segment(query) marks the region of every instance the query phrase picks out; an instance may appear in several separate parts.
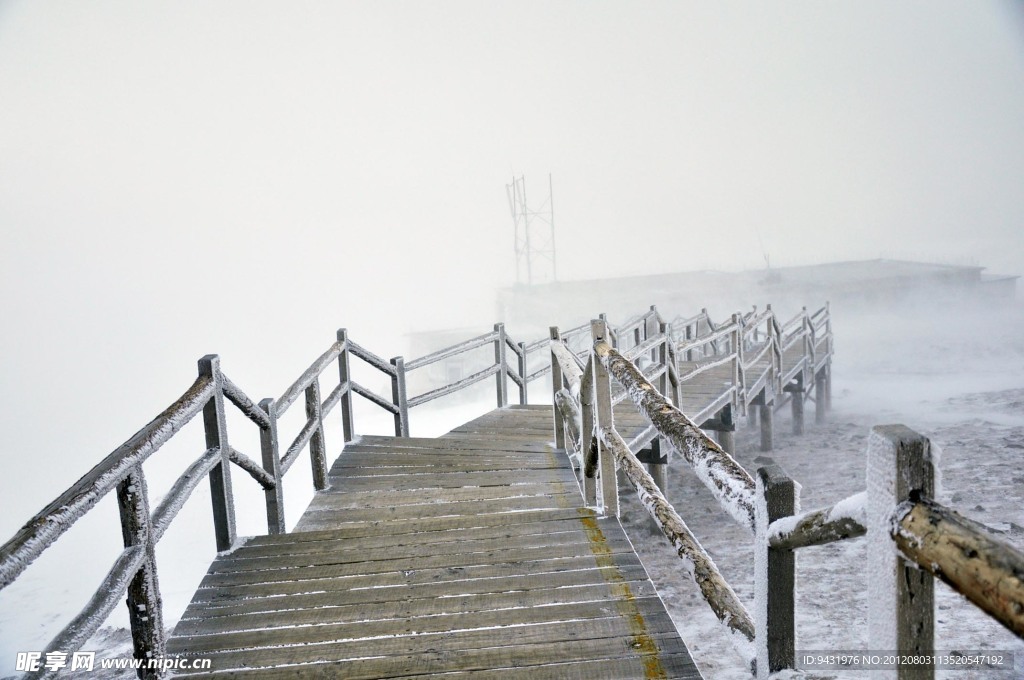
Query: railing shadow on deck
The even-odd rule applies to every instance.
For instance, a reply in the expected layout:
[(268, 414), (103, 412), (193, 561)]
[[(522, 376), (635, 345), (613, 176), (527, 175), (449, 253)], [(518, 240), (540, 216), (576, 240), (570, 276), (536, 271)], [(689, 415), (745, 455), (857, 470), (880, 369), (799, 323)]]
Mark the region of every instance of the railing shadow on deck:
[[(592, 322), (592, 352), (584, 360), (568, 352), (552, 331), (552, 362), (557, 368), (555, 425), (583, 463), (586, 504), (605, 514), (618, 515), (618, 476), (621, 472), (636, 490), (643, 505), (681, 558), (682, 565), (729, 634), (742, 658), (758, 678), (798, 666), (795, 649), (795, 549), (867, 535), (869, 543), (867, 570), (883, 597), (872, 597), (869, 606), (869, 647), (874, 650), (891, 650), (913, 661), (892, 670), (898, 678), (934, 678), (934, 578), (941, 579), (1012, 632), (1024, 639), (1024, 554), (991, 536), (985, 528), (935, 501), (935, 471), (928, 439), (901, 425), (875, 426), (868, 443), (867, 490), (826, 508), (798, 514), (800, 487), (775, 463), (759, 468), (753, 477), (672, 402), (677, 399), (661, 378), (668, 371), (645, 368), (636, 360), (645, 350), (671, 347), (666, 330), (627, 352), (614, 348), (620, 336), (599, 319)], [(672, 450), (684, 459), (732, 518), (751, 531), (755, 557), (755, 600), (753, 616), (742, 603), (666, 497), (651, 468), (664, 467)], [(769, 326), (769, 338), (778, 345), (775, 358), (802, 340), (815, 383), (819, 415), (828, 403), (828, 369), (832, 348), (828, 308), (814, 315), (803, 313), (788, 324)], [(684, 339), (677, 349), (689, 362), (694, 354), (711, 362), (730, 355), (742, 381), (743, 351), (752, 344), (742, 334), (743, 315), (733, 316), (734, 329), (708, 324), (705, 314), (683, 322)], [(665, 453), (645, 466), (615, 428), (613, 406), (627, 394), (664, 444)], [(791, 380), (797, 374), (781, 367), (776, 374)], [(752, 313), (745, 323), (756, 324), (761, 317)]]
[[(400, 356), (385, 360), (353, 341), (345, 328), (338, 331), (336, 341), (308, 367), (278, 399), (253, 400), (222, 371), (219, 356), (209, 355), (199, 360), (199, 376), (180, 398), (27, 522), (11, 539), (0, 547), (0, 590), (9, 586), (38, 557), (111, 491), (116, 492), (125, 547), (86, 606), (46, 647), (44, 652), (74, 653), (94, 634), (126, 593), (135, 658), (161, 659), (167, 646), (154, 547), (204, 477), (210, 480), (217, 550), (229, 550), (236, 541), (235, 512), (231, 474), (232, 464), (244, 470), (264, 491), (268, 534), (285, 533), (283, 478), (308, 448), (314, 488), (321, 490), (327, 487), (327, 448), (324, 436), (324, 419), (336, 408), (340, 409), (345, 443), (356, 437), (352, 395), (357, 395), (393, 415), (396, 436), (409, 436), (409, 410), (494, 376), (497, 407), (508, 405), (508, 380), (517, 387), (519, 404), (528, 403), (528, 386), (552, 371), (557, 386), (566, 369), (545, 358), (551, 353), (549, 337), (528, 343), (512, 341), (500, 323), (491, 332), (409, 362)], [(686, 377), (679, 374), (676, 356), (682, 351), (704, 357), (704, 346), (742, 367), (741, 350), (764, 344), (777, 347), (779, 332), (769, 342), (748, 336), (759, 315), (734, 315), (732, 325), (715, 326), (704, 312), (699, 318), (668, 325), (654, 307), (617, 329), (604, 322), (608, 333), (622, 339), (631, 356), (648, 364), (647, 376), (667, 390), (676, 390)], [(151, 505), (142, 464), (201, 412), (204, 426), (206, 450), (186, 468), (154, 510)], [(406, 373), (492, 344), (495, 360), (467, 377), (411, 397), (406, 392)], [(225, 400), (237, 407), (259, 430), (260, 462), (234, 449), (227, 434)], [(559, 347), (571, 348), (569, 362), (579, 368), (581, 355), (589, 359), (592, 334), (591, 323), (557, 333)], [(353, 357), (365, 363), (391, 380), (392, 400), (388, 401), (352, 378)], [(306, 418), (286, 448), (282, 446), (279, 420), (302, 396)], [(336, 364), (339, 380), (324, 399), (320, 379)], [(716, 338), (700, 340), (704, 329), (733, 334), (733, 346)], [(163, 668), (140, 668), (140, 678), (161, 677)], [(58, 670), (41, 667), (29, 677), (52, 677)], [(682, 334), (699, 344), (677, 347), (676, 334)], [(815, 327), (805, 312), (801, 328), (804, 332)], [(562, 449), (564, 427), (554, 430)], [(527, 368), (540, 359), (544, 363), (530, 373)], [(619, 391), (614, 399), (625, 400), (626, 391)], [(653, 439), (653, 427), (643, 434)]]

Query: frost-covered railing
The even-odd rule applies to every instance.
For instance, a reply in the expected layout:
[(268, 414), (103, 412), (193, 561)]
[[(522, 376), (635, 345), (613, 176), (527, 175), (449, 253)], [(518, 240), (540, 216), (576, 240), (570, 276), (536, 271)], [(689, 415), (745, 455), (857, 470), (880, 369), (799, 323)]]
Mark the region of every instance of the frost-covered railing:
[[(507, 336), (503, 323), (497, 323), (491, 332), (430, 354), (405, 364), (405, 370), (409, 371), (428, 366), (437, 362), (490, 345), (494, 347), (494, 362), (468, 376), (407, 399), (404, 394), (396, 396), (396, 401), (400, 398), (405, 401), (405, 409), (411, 408), (458, 391), (495, 375), (497, 407), (508, 405), (508, 381), (510, 377), (519, 390), (519, 403), (527, 404), (527, 390), (529, 381), (543, 374), (531, 376), (526, 373), (528, 350), (524, 342), (517, 343)], [(510, 350), (517, 358), (515, 371), (509, 366), (508, 357)]]
[(594, 346), (590, 362), (593, 374), (595, 451), (598, 463), (594, 466), (601, 492), (600, 506), (604, 513), (618, 515), (617, 471), (623, 473), (637, 492), (643, 505), (676, 550), (688, 575), (693, 579), (711, 608), (730, 634), (738, 649), (749, 663), (754, 658), (751, 643), (755, 638), (754, 620), (715, 566), (713, 561), (663, 494), (657, 483), (615, 428), (612, 407), (612, 377), (622, 387), (641, 413), (646, 415), (656, 435), (684, 458), (732, 517), (752, 531), (755, 525), (755, 484), (749, 474), (678, 409), (644, 374), (627, 353), (620, 352), (611, 346), (604, 321), (596, 320), (592, 328)]
[[(799, 514), (799, 487), (776, 466), (763, 483), (769, 500), (761, 548), (768, 558), (761, 571), (774, 588), (766, 593), (767, 608), (784, 629), (772, 628), (778, 647), (769, 651), (768, 664), (773, 671), (794, 666), (793, 616), (793, 550), (866, 535), (868, 539), (868, 572), (872, 581), (868, 616), (870, 649), (897, 650), (902, 654), (928, 659), (934, 653), (934, 578), (939, 578), (1018, 636), (1024, 638), (1024, 554), (992, 536), (987, 529), (935, 501), (935, 462), (929, 439), (901, 425), (873, 427), (868, 445), (867, 490), (826, 508)], [(929, 678), (935, 675), (930, 663), (899, 669), (898, 677)]]
[[(46, 646), (45, 652), (75, 652), (91, 637), (126, 594), (136, 659), (163, 657), (165, 648), (161, 600), (156, 569), (155, 546), (190, 495), (205, 476), (210, 479), (217, 550), (229, 549), (235, 541), (235, 514), (230, 473), (231, 462), (239, 466), (263, 486), (268, 498), (268, 528), (272, 532), (284, 530), (272, 509), (280, 494), (280, 475), (234, 449), (228, 440), (224, 401), (232, 402), (261, 429), (261, 441), (268, 444), (274, 440), (274, 422), (269, 399), (257, 405), (221, 372), (219, 358), (210, 354), (199, 361), (199, 376), (180, 398), (45, 507), (0, 548), (0, 590), (11, 584), (26, 568), (111, 491), (116, 492), (125, 547), (84, 609)], [(201, 412), (205, 429), (206, 449), (181, 475), (155, 509), (151, 510), (143, 463)], [(57, 673), (44, 667), (28, 677), (51, 677)], [(162, 671), (140, 668), (139, 677), (157, 677)]]

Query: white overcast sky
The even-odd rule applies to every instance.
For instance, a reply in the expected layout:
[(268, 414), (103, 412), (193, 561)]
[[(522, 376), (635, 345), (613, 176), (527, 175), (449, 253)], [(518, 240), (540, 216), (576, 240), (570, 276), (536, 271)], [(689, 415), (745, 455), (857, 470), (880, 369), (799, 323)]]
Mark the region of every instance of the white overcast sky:
[(703, 268), (738, 269), (809, 262), (884, 257), (981, 264), (997, 272), (1024, 273), (1024, 16), (1020, 2), (253, 2), (0, 2), (0, 278), (2, 305), (0, 424), (16, 474), (4, 479), (1, 491), (73, 454), (57, 481), (71, 481), (173, 399), (192, 378), (197, 356), (220, 351), (227, 370), (261, 396), (278, 393), (346, 325), (386, 356), (405, 351), (401, 334), (410, 328), (480, 325), (496, 320), (492, 288), (514, 281), (513, 232), (503, 185), (520, 173), (538, 190), (553, 172), (560, 276), (570, 279)]

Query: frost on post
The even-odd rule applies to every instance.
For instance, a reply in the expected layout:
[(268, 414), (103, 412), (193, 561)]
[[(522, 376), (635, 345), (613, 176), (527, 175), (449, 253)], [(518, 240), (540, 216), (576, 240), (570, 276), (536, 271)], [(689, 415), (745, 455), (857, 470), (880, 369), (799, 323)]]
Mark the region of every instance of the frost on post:
[(873, 427), (868, 444), (867, 488), (868, 492), (867, 518), (869, 593), (869, 647), (876, 650), (897, 650), (908, 653), (930, 653), (934, 647), (933, 579), (929, 574), (907, 564), (898, 553), (892, 539), (894, 516), (900, 503), (920, 496), (931, 497), (933, 493), (933, 467), (928, 439), (901, 425)]

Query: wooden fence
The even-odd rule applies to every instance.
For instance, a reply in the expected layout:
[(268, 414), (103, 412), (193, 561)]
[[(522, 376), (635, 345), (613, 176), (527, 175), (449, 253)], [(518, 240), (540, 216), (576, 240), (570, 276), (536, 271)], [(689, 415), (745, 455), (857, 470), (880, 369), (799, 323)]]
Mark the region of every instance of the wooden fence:
[[(568, 352), (553, 331), (551, 344), (556, 396), (555, 427), (583, 461), (586, 503), (608, 514), (618, 514), (618, 473), (623, 474), (680, 557), (685, 568), (757, 677), (795, 666), (795, 549), (867, 535), (869, 543), (867, 570), (881, 596), (871, 598), (869, 614), (870, 647), (928, 659), (934, 648), (933, 578), (939, 577), (1018, 636), (1024, 637), (1024, 555), (990, 536), (989, 531), (934, 501), (934, 471), (928, 439), (900, 425), (874, 427), (868, 446), (867, 490), (827, 508), (797, 514), (799, 487), (777, 464), (765, 465), (752, 476), (675, 405), (673, 390), (653, 381), (667, 372), (667, 363), (653, 371), (634, 360), (649, 349), (668, 348), (671, 339), (663, 330), (629, 351), (616, 350), (617, 334), (602, 319), (592, 322), (592, 352), (583, 360)], [(740, 601), (663, 493), (662, 489), (615, 428), (616, 386), (627, 395), (656, 431), (656, 437), (683, 458), (731, 517), (751, 531), (755, 554), (755, 601), (752, 615)], [(768, 323), (765, 342), (745, 335), (742, 327), (765, 322), (763, 314), (737, 315), (721, 327), (710, 322), (706, 314), (679, 322), (676, 333), (682, 337), (675, 350), (685, 362), (732, 361), (742, 386), (744, 368), (751, 366), (750, 353), (772, 352), (777, 358), (799, 344), (810, 357), (804, 366), (778, 369), (780, 380), (790, 381), (807, 372), (814, 376), (819, 414), (827, 406), (831, 332), (828, 308), (814, 315), (803, 313), (787, 324)], [(932, 663), (917, 663), (890, 670), (891, 678), (934, 678)], [(770, 350), (757, 344), (770, 341), (776, 347)], [(814, 335), (827, 337), (823, 346)]]

